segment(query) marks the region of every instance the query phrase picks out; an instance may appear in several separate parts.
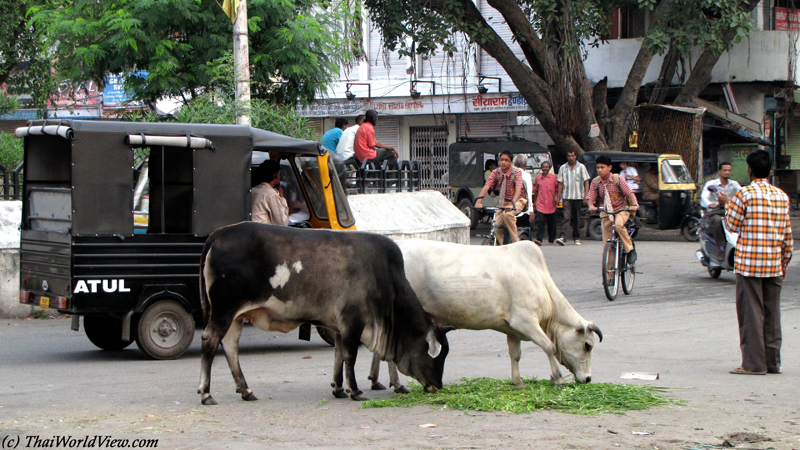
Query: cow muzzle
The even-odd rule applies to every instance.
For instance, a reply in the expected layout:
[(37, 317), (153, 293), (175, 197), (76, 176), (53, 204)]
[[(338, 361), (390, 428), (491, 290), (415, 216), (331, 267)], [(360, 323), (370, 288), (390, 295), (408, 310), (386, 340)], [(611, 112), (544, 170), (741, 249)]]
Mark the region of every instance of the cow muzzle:
[(425, 387), (425, 391), (429, 393), (436, 393), (438, 390), (435, 386), (431, 385), (429, 385)]

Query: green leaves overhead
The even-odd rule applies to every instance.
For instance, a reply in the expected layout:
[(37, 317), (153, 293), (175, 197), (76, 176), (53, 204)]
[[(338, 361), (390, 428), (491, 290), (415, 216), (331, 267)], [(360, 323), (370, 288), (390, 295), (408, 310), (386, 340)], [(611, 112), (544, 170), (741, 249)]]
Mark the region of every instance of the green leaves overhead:
[[(101, 85), (108, 74), (125, 74), (136, 71), (148, 71), (147, 78), (128, 77), (126, 86), (137, 99), (150, 103), (165, 96), (195, 97), (209, 88), (229, 88), (214, 84), (213, 62), (231, 51), (232, 25), (215, 0), (58, 0), (59, 6), (36, 10), (33, 23), (47, 28), (58, 57), (56, 67), (61, 77), (80, 83), (91, 80)], [(254, 96), (292, 103), (298, 99), (308, 101), (329, 82), (338, 77), (340, 65), (352, 64), (359, 55), (352, 44), (353, 33), (347, 34), (340, 28), (358, 19), (360, 10), (344, 1), (333, 5), (326, 1), (304, 0), (248, 0), (251, 71)]]

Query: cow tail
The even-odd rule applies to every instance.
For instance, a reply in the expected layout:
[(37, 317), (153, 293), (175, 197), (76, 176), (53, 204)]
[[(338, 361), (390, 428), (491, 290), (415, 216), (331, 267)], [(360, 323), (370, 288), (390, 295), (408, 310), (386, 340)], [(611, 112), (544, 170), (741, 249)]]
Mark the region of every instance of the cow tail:
[(205, 243), (201, 254), (199, 274), (199, 286), (201, 309), (202, 307), (203, 322), (204, 326), (208, 324), (209, 317), (211, 312), (211, 310), (205, 284), (204, 269), (207, 255), (211, 248), (215, 237), (213, 233), (211, 234)]

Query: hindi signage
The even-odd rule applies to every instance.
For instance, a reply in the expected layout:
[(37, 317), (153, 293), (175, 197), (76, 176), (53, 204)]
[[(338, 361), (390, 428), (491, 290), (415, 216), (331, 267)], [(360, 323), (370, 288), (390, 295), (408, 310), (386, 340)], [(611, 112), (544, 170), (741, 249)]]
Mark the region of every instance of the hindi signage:
[(322, 117), (351, 116), (362, 114), (367, 110), (372, 109), (387, 115), (410, 115), (494, 112), (528, 111), (529, 107), (526, 100), (518, 92), (508, 94), (484, 94), (460, 96), (453, 95), (449, 96), (424, 97), (419, 99), (399, 98), (390, 98), (370, 99), (350, 101), (337, 99), (321, 100), (305, 106), (298, 106), (297, 110), (300, 115), (306, 117)]

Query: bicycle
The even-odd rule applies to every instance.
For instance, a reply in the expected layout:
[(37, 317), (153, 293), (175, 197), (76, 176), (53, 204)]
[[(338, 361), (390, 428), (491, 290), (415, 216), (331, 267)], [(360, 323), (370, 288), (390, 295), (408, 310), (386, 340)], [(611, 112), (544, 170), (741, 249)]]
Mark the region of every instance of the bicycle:
[[(613, 301), (617, 297), (621, 278), (623, 293), (628, 296), (632, 291), (635, 279), (635, 263), (629, 265), (622, 248), (621, 241), (617, 234), (616, 227), (614, 226), (616, 215), (621, 212), (630, 211), (636, 211), (628, 208), (610, 212), (601, 207), (597, 210), (607, 213), (612, 223), (612, 233), (611, 237), (607, 242), (604, 248), (602, 260), (602, 277), (605, 294), (609, 301)], [(630, 236), (634, 235), (637, 225), (632, 218), (626, 224)]]
[(492, 213), (492, 229), (490, 234), (484, 236), (483, 235), (484, 239), (480, 245), (494, 246), (498, 246), (497, 233), (500, 232), (504, 232), (508, 228), (504, 225), (498, 225), (494, 219), (494, 213), (500, 210), (509, 210), (513, 208), (507, 207), (488, 207), (484, 206), (479, 208), (477, 207), (470, 207), (473, 209), (482, 211), (486, 213)]

